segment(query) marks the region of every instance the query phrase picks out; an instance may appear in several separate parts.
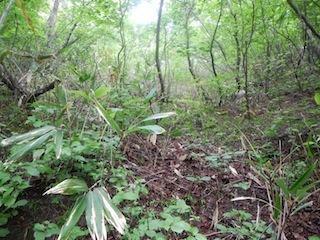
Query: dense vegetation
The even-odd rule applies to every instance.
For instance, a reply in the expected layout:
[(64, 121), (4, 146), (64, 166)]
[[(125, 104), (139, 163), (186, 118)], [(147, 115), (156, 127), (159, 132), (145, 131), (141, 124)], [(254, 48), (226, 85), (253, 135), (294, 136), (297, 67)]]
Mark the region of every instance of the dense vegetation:
[(133, 8), (142, 1), (118, 0), (49, 1), (29, 0), (0, 0), (0, 142), (0, 237), (10, 239), (225, 239), (320, 239), (319, 216), (320, 96), (320, 3), (315, 0), (302, 1), (288, 0), (215, 0), (211, 1), (191, 0), (158, 1), (158, 21), (145, 24), (134, 24), (129, 17)]

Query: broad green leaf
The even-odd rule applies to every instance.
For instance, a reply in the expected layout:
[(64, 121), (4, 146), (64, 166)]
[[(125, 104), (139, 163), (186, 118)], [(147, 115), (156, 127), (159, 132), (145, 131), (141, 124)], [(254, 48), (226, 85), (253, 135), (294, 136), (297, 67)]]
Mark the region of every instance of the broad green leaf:
[(317, 104), (318, 105), (320, 106), (320, 93), (316, 93), (314, 97), (315, 101)]
[(29, 202), (27, 201), (29, 200), (23, 199), (18, 201), (14, 204), (13, 208), (20, 207), (25, 205)]
[(54, 187), (45, 192), (43, 195), (52, 194), (58, 194), (71, 195), (77, 193), (85, 192), (89, 190), (88, 189), (87, 183), (80, 179), (66, 179)]
[(74, 227), (79, 220), (86, 208), (86, 195), (79, 197), (76, 202), (72, 209), (68, 218), (64, 225), (62, 226), (58, 240), (62, 240), (69, 239), (71, 232)]
[(98, 89), (94, 91), (94, 94), (95, 98), (99, 98), (105, 95), (109, 92), (110, 92), (111, 88), (109, 87), (99, 87)]
[(152, 132), (156, 134), (161, 134), (167, 131), (161, 127), (157, 125), (148, 125), (146, 126), (139, 126), (138, 129), (151, 131)]
[(107, 239), (107, 235), (105, 223), (104, 218), (103, 204), (101, 200), (101, 198), (99, 194), (95, 189), (94, 191), (90, 191), (88, 192), (86, 197), (87, 201), (86, 212), (86, 220), (89, 231), (92, 239), (102, 240), (106, 240)]
[(184, 231), (189, 231), (191, 228), (190, 224), (189, 224), (186, 222), (182, 220), (178, 221), (176, 221), (172, 224), (171, 229), (173, 231), (177, 233), (182, 233)]
[(39, 136), (43, 135), (56, 128), (53, 126), (44, 126), (46, 127), (39, 128), (24, 134), (19, 135), (10, 137), (6, 139), (2, 140), (1, 145), (6, 146), (14, 143), (18, 143), (22, 141), (32, 139)]
[(299, 188), (307, 182), (311, 174), (312, 174), (318, 163), (316, 160), (306, 171), (293, 185), (289, 190), (289, 191), (291, 194), (295, 194)]
[(122, 134), (121, 133), (120, 127), (119, 126), (114, 120), (107, 112), (98, 101), (95, 101), (96, 106), (95, 106), (99, 113), (104, 119), (112, 128), (113, 130), (117, 132), (118, 135)]
[(74, 90), (73, 90), (69, 92), (71, 92), (71, 93), (81, 96), (85, 99), (90, 102), (91, 100), (91, 99), (87, 94), (82, 91)]
[(285, 199), (288, 200), (289, 198), (289, 192), (288, 187), (285, 182), (283, 178), (277, 178), (279, 179), (275, 179), (275, 181), (280, 188), (283, 192)]
[(8, 229), (6, 228), (0, 228), (0, 237), (5, 237), (10, 233)]
[(47, 133), (27, 144), (21, 149), (9, 157), (6, 161), (6, 165), (7, 165), (11, 162), (9, 161), (14, 161), (18, 160), (32, 151), (44, 143), (54, 132), (55, 131), (51, 131)]
[(54, 138), (55, 150), (56, 158), (59, 159), (62, 151), (63, 143), (63, 133), (62, 129), (58, 129), (56, 132), (55, 136), (54, 134)]
[(145, 98), (144, 103), (147, 103), (151, 101), (153, 97), (154, 98), (155, 97), (157, 90), (157, 88), (155, 87), (153, 88), (152, 88)]
[(0, 186), (1, 186), (8, 181), (11, 177), (11, 175), (9, 173), (0, 171)]
[(167, 112), (165, 113), (161, 113), (155, 114), (151, 116), (150, 116), (147, 118), (142, 120), (142, 122), (148, 121), (151, 120), (160, 119), (168, 117), (175, 115), (178, 115), (174, 112)]
[(3, 201), (4, 206), (9, 207), (11, 207), (16, 201), (17, 200), (16, 197), (15, 197), (11, 195), (8, 196), (4, 198), (3, 198), (2, 202)]
[(120, 234), (124, 234), (124, 230), (126, 226), (126, 220), (122, 213), (119, 210), (112, 202), (112, 201), (106, 189), (102, 187), (94, 189), (95, 194), (99, 194), (102, 202), (105, 216), (106, 220), (115, 227)]
[(27, 172), (30, 176), (34, 176), (39, 177), (40, 175), (40, 173), (38, 169), (32, 166), (26, 166), (25, 168)]

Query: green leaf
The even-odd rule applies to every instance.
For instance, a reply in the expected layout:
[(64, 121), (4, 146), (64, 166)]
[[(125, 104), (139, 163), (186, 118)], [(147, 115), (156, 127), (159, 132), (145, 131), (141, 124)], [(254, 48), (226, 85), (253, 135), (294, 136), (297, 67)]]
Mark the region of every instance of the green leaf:
[(142, 120), (141, 122), (143, 122), (151, 120), (160, 119), (168, 117), (175, 115), (178, 115), (174, 112), (167, 112), (165, 113), (161, 113), (155, 114), (151, 116), (150, 116), (147, 118)]
[(9, 173), (0, 171), (0, 186), (1, 186), (8, 181), (11, 177), (11, 175)]
[(58, 129), (55, 135), (54, 134), (54, 138), (55, 150), (56, 158), (59, 159), (61, 155), (63, 144), (63, 133), (62, 129)]
[(13, 208), (20, 207), (25, 205), (29, 202), (27, 201), (29, 200), (23, 199), (18, 201), (14, 204)]
[(94, 189), (95, 193), (100, 195), (101, 201), (103, 204), (103, 208), (106, 220), (115, 227), (120, 234), (124, 234), (124, 230), (126, 226), (126, 220), (122, 213), (119, 210), (112, 202), (112, 201), (106, 189), (102, 187)]
[(289, 192), (288, 187), (283, 178), (277, 178), (279, 179), (275, 179), (275, 181), (280, 188), (283, 192), (285, 199), (288, 200), (289, 198)]
[(95, 101), (96, 106), (95, 106), (98, 111), (98, 112), (104, 119), (112, 128), (113, 130), (117, 132), (118, 135), (122, 134), (121, 133), (120, 127), (119, 126), (114, 120), (107, 112), (98, 101)]
[(85, 192), (89, 190), (88, 189), (87, 183), (80, 179), (67, 179), (65, 180), (54, 187), (45, 192), (43, 195), (52, 194), (58, 194), (71, 195), (77, 193)]
[(29, 143), (21, 149), (9, 157), (6, 161), (7, 162), (6, 165), (11, 164), (8, 162), (18, 160), (32, 151), (44, 143), (44, 142), (55, 132), (51, 131), (49, 132), (48, 132), (37, 139), (36, 139)]
[(60, 104), (60, 106), (65, 106), (67, 103), (66, 93), (64, 89), (59, 85), (56, 84), (55, 87), (55, 91)]
[(105, 225), (103, 207), (100, 196), (98, 192), (94, 190), (95, 191), (90, 191), (88, 192), (86, 197), (87, 201), (86, 212), (86, 220), (89, 231), (92, 239), (106, 240), (107, 238), (106, 226)]
[(88, 101), (89, 101), (90, 103), (91, 99), (87, 94), (82, 91), (74, 90), (70, 91), (70, 92), (76, 95), (78, 95), (82, 97)]
[(86, 208), (86, 199), (85, 195), (78, 198), (72, 210), (71, 211), (69, 216), (66, 222), (65, 223), (62, 227), (58, 239), (59, 240), (69, 239), (71, 232), (74, 227), (79, 220)]
[(138, 129), (143, 130), (147, 130), (152, 132), (156, 134), (161, 134), (167, 131), (163, 128), (157, 125), (148, 125), (146, 126), (141, 126), (137, 127)]
[(0, 228), (0, 237), (5, 237), (10, 233), (8, 229), (6, 228)]
[(278, 194), (280, 193), (276, 193), (275, 196), (274, 210), (273, 217), (275, 220), (279, 219), (280, 215), (282, 212), (282, 200), (280, 195)]
[(316, 236), (310, 236), (309, 235), (308, 240), (320, 240), (320, 237)]
[(18, 143), (25, 140), (29, 140), (42, 135), (51, 131), (56, 128), (53, 126), (47, 126), (37, 129), (34, 130), (27, 133), (15, 136), (13, 136), (9, 138), (2, 140), (1, 144), (2, 146), (6, 146), (14, 143)]
[(320, 93), (316, 93), (314, 97), (315, 101), (317, 104), (318, 105), (320, 106)]
[(177, 233), (182, 233), (184, 231), (189, 231), (191, 227), (190, 224), (189, 224), (186, 222), (182, 220), (178, 221), (173, 222), (172, 227), (171, 225), (171, 230)]
[(155, 87), (153, 88), (152, 88), (145, 98), (144, 103), (148, 103), (149, 102), (155, 97), (157, 90), (157, 88)]
[(316, 167), (318, 162), (316, 160), (306, 171), (293, 185), (289, 190), (289, 191), (291, 194), (295, 194), (299, 188), (307, 182), (310, 176), (313, 172)]
[(95, 98), (99, 98), (105, 95), (109, 92), (110, 92), (111, 88), (109, 87), (99, 87), (98, 89), (94, 91), (94, 94)]
[(40, 175), (40, 173), (38, 169), (32, 166), (26, 166), (25, 168), (27, 172), (30, 176), (34, 176), (39, 177)]
[(235, 184), (234, 184), (231, 186), (245, 190), (248, 190), (250, 187), (250, 182), (243, 182)]

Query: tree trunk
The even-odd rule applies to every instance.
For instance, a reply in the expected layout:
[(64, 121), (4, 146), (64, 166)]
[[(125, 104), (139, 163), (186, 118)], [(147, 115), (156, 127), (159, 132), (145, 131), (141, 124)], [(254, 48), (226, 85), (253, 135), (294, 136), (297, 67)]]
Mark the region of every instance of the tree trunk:
[(12, 6), (15, 1), (16, 0), (10, 0), (10, 1), (8, 5), (4, 10), (0, 19), (0, 28), (1, 30), (2, 26), (4, 23), (8, 13), (9, 13), (10, 10)]
[(56, 21), (58, 10), (61, 0), (55, 0), (52, 11), (51, 12), (48, 20), (46, 26), (48, 30), (47, 35), (47, 44), (49, 45), (50, 42), (53, 36), (53, 32), (56, 24)]
[(161, 21), (162, 15), (162, 10), (164, 2), (164, 0), (160, 0), (160, 5), (158, 13), (158, 17), (156, 35), (156, 47), (155, 58), (156, 62), (157, 74), (159, 79), (160, 85), (160, 97), (162, 101), (165, 101), (165, 87), (164, 78), (162, 74), (161, 67), (159, 52), (160, 38)]
[(295, 6), (292, 0), (287, 0), (288, 3), (292, 9), (293, 9), (296, 14), (305, 24), (318, 39), (320, 40), (320, 34), (309, 21), (302, 13), (296, 5)]

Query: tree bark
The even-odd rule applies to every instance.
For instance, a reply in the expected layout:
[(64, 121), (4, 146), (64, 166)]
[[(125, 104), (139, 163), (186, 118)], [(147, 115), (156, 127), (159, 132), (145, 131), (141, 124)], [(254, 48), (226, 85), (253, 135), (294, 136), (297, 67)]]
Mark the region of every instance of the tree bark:
[(318, 32), (317, 31), (309, 21), (302, 13), (296, 5), (295, 6), (292, 0), (287, 0), (287, 1), (290, 6), (298, 16), (305, 24), (318, 39), (320, 40), (320, 33)]
[(156, 51), (155, 53), (157, 73), (159, 79), (160, 85), (160, 98), (163, 100), (161, 101), (165, 101), (165, 87), (164, 78), (162, 74), (161, 67), (159, 52), (160, 38), (161, 21), (162, 15), (162, 10), (164, 2), (164, 0), (160, 0), (160, 5), (158, 13), (157, 27), (156, 34)]
[(16, 0), (10, 0), (9, 4), (8, 5), (4, 10), (0, 19), (0, 30), (1, 28), (4, 23), (8, 13), (9, 13), (10, 10), (12, 6), (15, 1)]
[(46, 26), (48, 30), (47, 36), (47, 40), (48, 46), (52, 38), (54, 29), (56, 24), (56, 21), (58, 10), (61, 0), (55, 0), (54, 3), (53, 8), (51, 12), (47, 23)]

